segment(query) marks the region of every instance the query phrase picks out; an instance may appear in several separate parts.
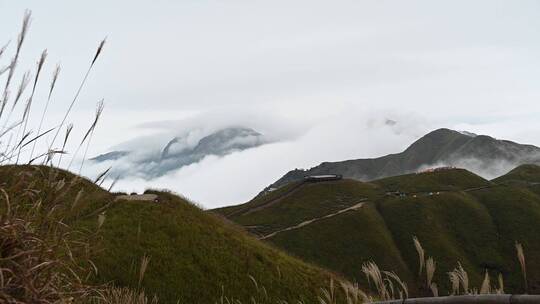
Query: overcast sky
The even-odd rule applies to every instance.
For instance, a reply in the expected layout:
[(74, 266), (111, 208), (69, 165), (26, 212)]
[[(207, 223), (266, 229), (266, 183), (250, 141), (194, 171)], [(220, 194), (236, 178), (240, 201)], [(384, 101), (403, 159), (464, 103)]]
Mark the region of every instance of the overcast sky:
[[(81, 131), (90, 123), (97, 101), (105, 97), (106, 108), (89, 153), (93, 155), (108, 151), (117, 144), (155, 131), (174, 133), (206, 125), (244, 125), (279, 139), (273, 144), (223, 157), (211, 157), (156, 181), (130, 180), (118, 184), (122, 190), (143, 189), (148, 186), (166, 187), (192, 198), (207, 207), (243, 202), (294, 167), (311, 167), (323, 161), (376, 156), (399, 151), (423, 134), (438, 127), (449, 127), (540, 146), (540, 1), (312, 1), (82, 1), (0, 0), (0, 45), (16, 37), (25, 9), (32, 9), (33, 18), (20, 70), (31, 69), (44, 47), (49, 51), (46, 80), (57, 61), (63, 68), (51, 109), (50, 120), (57, 121), (71, 100), (100, 40), (106, 36), (107, 44), (70, 118)], [(384, 126), (385, 119), (397, 120), (398, 126), (390, 129)], [(5, 57), (0, 59), (0, 67), (7, 63)]]

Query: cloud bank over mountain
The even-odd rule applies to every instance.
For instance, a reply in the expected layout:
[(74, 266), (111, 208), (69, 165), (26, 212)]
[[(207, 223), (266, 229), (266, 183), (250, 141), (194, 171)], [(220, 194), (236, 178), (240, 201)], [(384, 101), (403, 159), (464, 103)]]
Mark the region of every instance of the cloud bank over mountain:
[[(49, 50), (49, 68), (61, 60), (62, 69), (54, 99), (49, 106), (50, 122), (43, 128), (53, 128), (61, 119), (73, 97), (97, 42), (108, 35), (108, 42), (68, 120), (76, 125), (71, 138), (79, 138), (91, 122), (96, 102), (105, 97), (105, 109), (88, 154), (94, 156), (113, 151), (137, 151), (114, 165), (111, 173), (130, 172), (117, 184), (117, 189), (144, 189), (148, 172), (133, 174), (141, 159), (158, 157), (173, 138), (179, 137), (171, 151), (178, 152), (194, 148), (202, 138), (220, 130), (233, 127), (251, 129), (263, 136), (264, 142), (244, 150), (236, 149), (225, 154), (204, 154), (179, 169), (168, 168), (165, 175), (153, 175), (147, 186), (167, 187), (192, 197), (209, 206), (245, 201), (292, 168), (309, 168), (325, 161), (374, 157), (401, 151), (427, 132), (443, 127), (540, 145), (539, 120), (540, 40), (536, 29), (540, 26), (538, 1), (496, 2), (486, 0), (437, 2), (421, 0), (406, 1), (320, 1), (216, 2), (162, 1), (156, 3), (98, 0), (86, 3), (80, 2), (24, 0), (0, 2), (1, 36), (15, 40), (25, 8), (31, 8), (35, 15), (19, 73), (32, 68), (44, 47)], [(85, 171), (92, 178), (112, 164), (86, 164)], [(38, 90), (35, 100), (46, 100), (46, 90)], [(71, 154), (77, 150), (77, 143), (69, 142), (67, 149)], [(43, 111), (44, 102), (36, 102), (32, 111)], [(393, 126), (385, 125), (387, 119), (398, 122)], [(41, 141), (45, 149), (50, 138)]]
[[(221, 111), (198, 114), (178, 121), (161, 121), (144, 124), (138, 128), (145, 133), (152, 129), (153, 134), (134, 139), (99, 152), (122, 151), (136, 151), (131, 154), (113, 161), (97, 162), (85, 165), (85, 173), (92, 177), (112, 166), (110, 178), (121, 176), (114, 189), (120, 191), (142, 191), (150, 187), (167, 188), (187, 196), (209, 208), (247, 201), (293, 168), (311, 168), (325, 161), (340, 161), (349, 159), (372, 158), (402, 151), (413, 142), (432, 130), (441, 127), (456, 129), (462, 127), (471, 132), (512, 139), (518, 142), (538, 144), (540, 139), (525, 133), (515, 132), (504, 128), (505, 121), (501, 119), (500, 124), (474, 124), (466, 125), (460, 122), (444, 122), (398, 111), (368, 111), (352, 106), (342, 108), (326, 115), (308, 113), (293, 121), (288, 117), (274, 115), (264, 112), (251, 111), (247, 112), (235, 111), (231, 113)], [(178, 145), (174, 150), (180, 156), (185, 149), (194, 149), (203, 138), (229, 128), (237, 128), (248, 131), (249, 136), (239, 141), (251, 140), (250, 145), (242, 149), (233, 149), (224, 153), (208, 153), (195, 161), (176, 167), (177, 161), (162, 174), (154, 174), (155, 168), (163, 168), (156, 160), (163, 156), (163, 149), (175, 138)], [(473, 170), (492, 178), (493, 172), (497, 173), (511, 168), (513, 164), (500, 162), (501, 168), (490, 172), (481, 172), (474, 167), (477, 163), (469, 158), (459, 165)], [(523, 125), (536, 125), (531, 120), (523, 119)], [(144, 162), (154, 157), (154, 162)], [(442, 163), (425, 165), (447, 165)]]
[[(265, 120), (252, 118), (258, 115), (252, 112), (243, 119), (238, 115), (227, 115), (222, 112), (197, 115), (191, 119), (176, 121), (167, 121), (145, 124), (142, 129), (155, 128), (155, 134), (133, 139), (104, 151), (85, 166), (85, 175), (94, 176), (112, 166), (109, 175), (111, 179), (121, 176), (114, 189), (129, 191), (141, 191), (148, 187), (168, 188), (191, 197), (205, 206), (211, 207), (240, 202), (252, 197), (291, 168), (313, 166), (323, 160), (338, 160), (361, 156), (374, 157), (384, 153), (390, 153), (406, 145), (430, 127), (425, 120), (409, 115), (390, 113), (369, 114), (351, 106), (328, 116), (320, 115), (307, 115), (292, 122), (288, 118), (265, 114)], [(202, 153), (202, 146), (208, 147), (208, 138), (222, 143), (217, 150), (207, 149)], [(219, 116), (209, 124), (200, 123)], [(228, 137), (223, 137), (224, 133), (230, 133)], [(217, 140), (226, 138), (224, 142)]]

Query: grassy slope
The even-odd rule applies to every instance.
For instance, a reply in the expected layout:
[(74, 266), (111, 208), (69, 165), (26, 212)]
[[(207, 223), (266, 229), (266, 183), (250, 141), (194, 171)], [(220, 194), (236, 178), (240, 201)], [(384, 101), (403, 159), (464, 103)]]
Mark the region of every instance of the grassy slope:
[(372, 260), (376, 262), (382, 268), (396, 270), (405, 279), (411, 282), (412, 274), (402, 257), (384, 221), (373, 205), (369, 203), (360, 209), (343, 213), (335, 217), (323, 220), (315, 224), (306, 226), (301, 229), (292, 230), (280, 233), (270, 239), (271, 241), (288, 251), (307, 260), (342, 273), (354, 281), (365, 283), (361, 270), (362, 262)]
[(328, 276), (321, 270), (306, 264), (264, 244), (233, 227), (224, 224), (222, 220), (208, 214), (182, 199), (169, 193), (159, 193), (161, 201), (159, 205), (146, 202), (119, 202), (107, 211), (107, 220), (102, 229), (105, 249), (96, 260), (101, 270), (99, 278), (103, 280), (114, 280), (122, 285), (136, 286), (138, 266), (142, 257), (147, 254), (151, 259), (144, 281), (145, 289), (158, 292), (161, 299), (174, 302), (178, 299), (187, 303), (209, 303), (218, 298), (223, 287), (226, 294), (245, 300), (257, 292), (248, 275), (253, 276), (260, 286), (264, 286), (272, 297), (291, 300), (301, 297), (313, 299), (316, 288), (328, 282)]
[(232, 217), (234, 221), (246, 226), (257, 225), (256, 232), (265, 234), (307, 220), (323, 215), (335, 212), (353, 205), (366, 198), (376, 194), (375, 189), (373, 185), (350, 180), (344, 180), (336, 182), (327, 182), (319, 184), (315, 183), (306, 183), (284, 199), (285, 203), (279, 202), (268, 207), (248, 214), (243, 214)]
[(506, 174), (495, 179), (492, 181), (497, 183), (502, 184), (510, 185), (514, 187), (520, 187), (520, 188), (534, 193), (540, 196), (540, 166), (536, 165), (529, 164), (525, 165), (522, 165), (512, 170)]
[[(438, 263), (437, 281), (446, 283), (446, 273), (456, 267), (458, 261), (468, 270), (471, 281), (475, 286), (479, 286), (484, 263), (501, 265), (502, 259), (496, 250), (492, 250), (492, 246), (497, 240), (496, 230), (485, 207), (464, 193), (444, 193), (438, 196), (412, 197), (401, 199), (385, 199), (378, 203), (380, 213), (388, 226), (410, 269), (418, 270), (418, 256), (411, 239), (415, 234), (420, 240), (428, 255), (433, 256)], [(450, 286), (446, 285), (446, 289)]]
[(506, 174), (493, 180), (495, 182), (499, 183), (513, 181), (522, 181), (536, 183), (540, 183), (540, 166), (534, 165), (522, 165), (512, 170)]
[(244, 204), (229, 206), (216, 209), (215, 208), (216, 212), (228, 217), (238, 213), (242, 213), (243, 211), (258, 207), (285, 195), (293, 191), (297, 188), (303, 184), (300, 182), (293, 182), (271, 192), (266, 192), (259, 195), (250, 201)]
[[(451, 170), (440, 172), (407, 175), (389, 178), (373, 182), (368, 192), (357, 190), (368, 185), (350, 181), (343, 181), (340, 188), (326, 183), (313, 184), (311, 189), (304, 189), (310, 193), (298, 192), (296, 197), (291, 196), (271, 207), (232, 220), (253, 225), (262, 223), (276, 227), (282, 223), (301, 222), (303, 211), (308, 209), (311, 217), (316, 211), (321, 217), (342, 195), (343, 188), (356, 189), (358, 196), (369, 197), (371, 201), (364, 208), (346, 213), (293, 230), (279, 233), (268, 240), (298, 256), (340, 272), (352, 279), (361, 278), (360, 267), (362, 262), (373, 259), (383, 268), (396, 271), (409, 281), (410, 285), (423, 284), (425, 279), (411, 280), (418, 272), (418, 258), (412, 242), (412, 236), (417, 235), (429, 255), (434, 257), (438, 263), (436, 278), (439, 283), (448, 288), (446, 272), (454, 268), (458, 261), (468, 270), (473, 285), (479, 286), (484, 269), (488, 269), (493, 274), (503, 273), (507, 282), (508, 291), (519, 292), (522, 285), (514, 247), (514, 241), (522, 241), (529, 261), (529, 284), (532, 291), (540, 291), (538, 284), (540, 277), (540, 239), (537, 235), (540, 225), (537, 208), (540, 203), (540, 197), (532, 191), (533, 187), (498, 186), (464, 170)], [(410, 194), (406, 197), (400, 198), (383, 194), (397, 190)], [(477, 189), (472, 191), (460, 191), (466, 189)], [(420, 294), (426, 290), (417, 290)], [(411, 193), (418, 193), (415, 198)]]
[(524, 187), (508, 186), (479, 191), (472, 193), (482, 204), (486, 206), (495, 225), (499, 236), (498, 249), (505, 258), (504, 269), (509, 277), (508, 284), (514, 290), (523, 291), (520, 284), (521, 280), (518, 261), (515, 256), (514, 242), (518, 241), (522, 243), (525, 249), (525, 253), (528, 258), (527, 261), (530, 291), (540, 292), (540, 233), (540, 196)]
[[(84, 179), (78, 178), (75, 186), (62, 197), (66, 207), (66, 223), (71, 223), (82, 229), (97, 230), (98, 214), (110, 203), (106, 211), (106, 220), (99, 232), (102, 239), (99, 245), (94, 246), (98, 253), (93, 259), (99, 270), (95, 279), (99, 282), (113, 282), (118, 285), (137, 287), (139, 265), (143, 255), (151, 258), (142, 286), (148, 294), (158, 294), (161, 303), (207, 303), (211, 303), (221, 296), (223, 287), (225, 295), (248, 302), (251, 296), (258, 295), (254, 284), (248, 276), (252, 276), (261, 287), (265, 287), (270, 297), (293, 301), (303, 298), (313, 300), (323, 286), (327, 286), (331, 274), (316, 267), (309, 265), (251, 237), (244, 232), (216, 217), (205, 212), (183, 199), (170, 193), (159, 193), (161, 203), (137, 201), (114, 201), (114, 196)], [(19, 191), (31, 187), (39, 190), (49, 178), (50, 169), (45, 167), (10, 166), (0, 168), (3, 186), (10, 191)], [(65, 179), (67, 185), (76, 177), (60, 170), (58, 175), (49, 180)], [(84, 188), (84, 195), (72, 210), (73, 201), (80, 188)]]
[(409, 193), (424, 192), (449, 191), (461, 190), (486, 186), (490, 185), (490, 182), (464, 169), (454, 169), (437, 172), (431, 172), (419, 174), (411, 174), (386, 178), (379, 180), (373, 182), (388, 191), (400, 191)]
[[(38, 189), (43, 201), (57, 200), (65, 203), (66, 207), (64, 211), (65, 217), (73, 220), (95, 215), (109, 203), (113, 200), (113, 195), (99, 187), (87, 179), (78, 177), (72, 174), (62, 170), (52, 170), (48, 167), (42, 166), (12, 165), (0, 166), (1, 187), (9, 193), (10, 192), (19, 194), (32, 189)], [(58, 191), (44, 191), (52, 186), (51, 184), (56, 184)], [(76, 204), (72, 204), (80, 191), (82, 199), (78, 200)], [(64, 187), (59, 187), (61, 180)]]

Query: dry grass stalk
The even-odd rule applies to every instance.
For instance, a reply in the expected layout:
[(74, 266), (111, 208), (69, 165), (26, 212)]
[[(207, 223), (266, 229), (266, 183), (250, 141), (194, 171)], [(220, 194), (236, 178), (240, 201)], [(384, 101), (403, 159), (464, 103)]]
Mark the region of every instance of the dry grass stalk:
[(100, 229), (103, 225), (105, 221), (106, 217), (105, 212), (101, 212), (103, 213), (99, 214), (98, 219), (98, 229)]
[(463, 288), (465, 294), (469, 293), (469, 280), (468, 275), (467, 273), (459, 262), (458, 263), (457, 273)]
[(525, 290), (527, 293), (528, 291), (527, 275), (526, 268), (526, 263), (525, 256), (522, 244), (517, 242), (516, 241), (515, 246), (517, 255), (520, 265), (523, 277)]
[[(391, 285), (393, 286), (392, 280), (397, 283), (398, 283), (399, 291), (400, 295), (399, 298), (408, 298), (409, 296), (407, 284), (402, 280), (401, 279), (395, 272), (383, 271)], [(392, 296), (393, 299), (396, 296)]]
[(369, 284), (373, 283), (374, 284), (379, 297), (382, 300), (389, 300), (397, 298), (408, 298), (408, 289), (406, 283), (402, 280), (399, 277), (396, 273), (387, 271), (381, 271), (377, 265), (371, 261), (362, 265), (362, 271), (366, 276)]
[[(53, 73), (52, 80), (51, 82), (47, 100), (41, 117), (40, 122), (38, 126), (37, 133), (39, 134), (41, 131), (46, 114), (49, 106), (52, 94), (53, 91), (58, 77), (60, 72), (60, 65), (57, 65)], [(35, 150), (35, 147), (37, 142), (34, 142), (30, 155), (30, 156), (31, 161)]]
[(2, 103), (6, 103), (10, 85), (15, 71), (23, 44), (25, 40), (30, 23), (31, 19), (31, 12), (27, 10), (24, 15), (21, 30), (18, 36), (16, 50), (16, 52), (9, 66), (9, 71), (7, 79), (4, 88)]
[(157, 304), (158, 300), (156, 296), (150, 298), (146, 295), (144, 291), (138, 291), (127, 288), (110, 287), (101, 292), (100, 293), (100, 297), (96, 299), (95, 303), (98, 304)]
[(100, 54), (101, 54), (105, 43), (105, 39), (100, 42), (100, 43), (92, 61), (76, 92), (74, 97), (67, 110), (62, 120), (57, 129), (57, 131), (50, 144), (49, 149), (50, 150), (54, 144), (59, 133), (61, 129), (65, 123), (75, 104), (84, 86), (93, 67)]
[(32, 138), (23, 144), (21, 145), (19, 149), (25, 148), (27, 146), (36, 141), (40, 138), (46, 135), (54, 130), (54, 128), (52, 128)]
[[(18, 158), (19, 154), (15, 155), (14, 154), (14, 153), (18, 148), (20, 152), (20, 150), (39, 139), (40, 138), (53, 131), (55, 129), (49, 129), (49, 130), (42, 133), (26, 141), (30, 136), (32, 132), (33, 131), (30, 131), (23, 135), (21, 139), (18, 143), (18, 144), (13, 147), (11, 147), (11, 151), (7, 152), (10, 149), (9, 144), (7, 148), (6, 146), (6, 152), (4, 152), (3, 154), (3, 158), (0, 162), (1, 163), (5, 163), (3, 162), (9, 161), (16, 157)], [(33, 161), (29, 161), (30, 163)]]
[(362, 271), (365, 275), (370, 285), (372, 281), (375, 286), (377, 291), (377, 292), (381, 299), (385, 300), (389, 298), (388, 292), (385, 284), (384, 283), (382, 275), (379, 268), (375, 263), (371, 261), (362, 265)]
[(451, 290), (451, 295), (459, 295), (460, 282), (459, 278), (455, 272), (453, 270), (452, 272), (448, 272), (449, 279), (451, 283), (452, 291)]
[[(35, 92), (39, 78), (40, 75), (47, 56), (47, 50), (44, 50), (42, 53), (40, 58), (37, 64), (36, 73), (32, 89), (30, 96), (27, 101), (26, 104), (23, 114), (23, 116), (22, 120), (24, 121), (22, 134), (26, 133), (31, 107), (33, 103), (33, 99), (35, 94)], [(21, 153), (22, 147), (20, 147), (19, 150), (16, 163), (18, 163), (19, 158)], [(31, 160), (32, 156), (30, 156)]]
[(94, 184), (101, 185), (102, 181), (105, 179), (112, 168), (111, 166), (104, 171), (98, 175), (94, 181)]
[[(25, 40), (31, 19), (31, 15), (30, 11), (26, 11), (23, 19), (22, 27), (17, 40), (16, 52), (10, 63), (8, 67), (9, 71), (0, 103), (0, 118), (3, 114), (9, 99), (10, 91), (10, 85), (16, 69), (18, 62), (22, 46)], [(24, 79), (29, 75), (24, 75), (22, 83), (28, 82)], [(5, 126), (9, 120), (9, 117), (3, 127), (5, 128)], [(20, 97), (19, 93), (17, 95), (17, 101)], [(23, 91), (26, 86), (26, 84), (23, 85)], [(18, 87), (21, 88), (21, 86)]]
[(430, 289), (432, 293), (433, 297), (438, 297), (439, 295), (438, 287), (436, 283), (433, 282), (432, 284), (431, 282)]
[[(70, 124), (67, 125), (65, 134), (61, 150), (59, 151), (65, 151), (65, 148), (70, 136), (74, 126), (71, 122)], [(62, 159), (63, 154), (66, 154), (64, 153), (60, 154), (58, 163), (57, 167), (60, 167)], [(45, 162), (48, 163), (48, 162), (49, 161)]]
[(91, 141), (94, 131), (98, 123), (103, 111), (104, 107), (104, 101), (102, 98), (102, 100), (98, 102), (95, 115), (94, 120), (89, 128), (83, 137), (72, 158), (68, 166), (68, 170), (70, 168), (78, 153), (78, 152), (85, 142), (86, 140), (86, 146), (82, 161), (79, 170), (79, 174), (81, 173), (87, 154)]
[[(17, 89), (13, 103), (6, 119), (3, 125), (2, 129), (4, 129), (5, 131), (7, 125), (10, 121), (10, 119), (15, 107), (26, 89), (29, 83), (31, 76), (31, 75), (30, 71), (28, 71), (24, 73)], [(4, 97), (4, 101), (1, 103), (0, 108), (0, 118), (3, 116), (7, 102), (9, 98), (9, 91), (5, 91)]]
[(113, 180), (107, 190), (107, 191), (111, 192), (114, 187), (116, 184), (120, 179), (121, 175), (117, 175)]
[[(6, 72), (9, 70), (9, 65), (4, 66), (0, 67), (0, 76), (1, 76)], [(1, 98), (0, 101), (2, 101)]]
[(425, 257), (425, 252), (420, 242), (416, 236), (415, 237), (414, 235), (413, 240), (414, 245), (419, 257), (419, 271), (418, 276), (420, 277), (422, 273), (424, 265)]
[[(0, 67), (0, 76), (1, 76), (6, 72), (9, 70), (9, 65), (5, 66)], [(2, 101), (1, 99), (0, 101)]]
[(91, 66), (93, 66), (101, 53), (106, 42), (106, 38), (100, 42), (100, 43), (97, 49), (91, 64)]
[(500, 273), (499, 272), (498, 279), (498, 286), (497, 293), (499, 294), (503, 294), (505, 293), (504, 288), (504, 282), (503, 275)]
[(357, 283), (353, 284), (348, 282), (340, 282), (341, 287), (343, 292), (345, 296), (345, 304), (358, 304), (367, 302), (371, 302), (374, 300), (373, 299), (360, 289)]
[[(1, 47), (0, 48), (0, 59), (9, 45), (10, 43), (10, 42), (9, 40), (7, 43), (6, 43)], [(1, 76), (1, 72), (0, 74)]]
[(463, 293), (466, 294), (471, 294), (471, 290), (469, 288), (469, 280), (467, 272), (464, 269), (461, 264), (461, 263), (458, 262), (458, 267), (457, 267), (452, 271), (448, 273), (452, 286), (452, 295), (458, 295), (460, 290), (460, 285), (463, 289)]
[(78, 192), (76, 196), (71, 205), (71, 210), (74, 210), (78, 204), (81, 199), (84, 192), (84, 190), (82, 187)]
[[(28, 71), (24, 73), (20, 83), (19, 84), (15, 98), (12, 105), (10, 114), (14, 109), (21, 97), (23, 93), (26, 89), (30, 81), (31, 75), (31, 73), (32, 72)], [(6, 121), (6, 122), (6, 124), (9, 120), (9, 115)]]
[(430, 289), (436, 268), (436, 263), (432, 257), (429, 257), (426, 261), (426, 285)]
[(57, 80), (61, 70), (61, 68), (60, 64), (57, 64), (55, 70), (53, 71), (53, 75), (49, 89), (48, 98), (49, 101), (51, 97), (53, 92), (56, 85)]
[(147, 270), (148, 265), (150, 261), (150, 259), (147, 255), (143, 256), (141, 260), (141, 264), (139, 270), (139, 279), (138, 283), (139, 287), (140, 287), (144, 278), (144, 276)]
[(259, 291), (259, 287), (257, 282), (255, 278), (251, 275), (248, 275), (248, 277), (251, 281), (255, 287), (257, 292)]
[(491, 282), (489, 274), (487, 270), (486, 269), (484, 279), (481, 286), (479, 293), (482, 294), (491, 294)]
[(330, 279), (330, 287), (329, 289), (323, 288), (321, 288), (322, 296), (318, 296), (319, 303), (322, 304), (336, 304), (336, 299), (335, 288), (333, 279)]

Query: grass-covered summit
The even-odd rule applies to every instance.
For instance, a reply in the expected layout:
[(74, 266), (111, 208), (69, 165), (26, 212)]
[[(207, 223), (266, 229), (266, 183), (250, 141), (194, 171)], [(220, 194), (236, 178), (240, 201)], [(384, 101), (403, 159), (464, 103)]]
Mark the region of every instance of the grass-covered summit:
[(506, 182), (510, 182), (514, 181), (532, 183), (540, 183), (540, 166), (531, 164), (526, 164), (518, 167), (512, 170), (506, 174), (493, 180), (499, 183)]
[[(327, 287), (330, 278), (337, 278), (328, 272), (292, 257), (277, 249), (256, 239), (233, 225), (214, 215), (205, 212), (182, 197), (166, 192), (154, 191), (159, 201), (118, 200), (115, 195), (97, 186), (90, 181), (62, 170), (41, 166), (0, 166), (2, 188), (10, 199), (9, 206), (13, 208), (31, 197), (45, 200), (53, 199), (58, 203), (50, 215), (81, 231), (89, 231), (95, 236), (89, 244), (92, 253), (90, 259), (96, 265), (97, 273), (92, 275), (91, 281), (95, 283), (105, 283), (145, 290), (148, 295), (156, 294), (162, 303), (215, 303), (222, 295), (248, 303), (252, 297), (286, 300), (292, 302), (299, 300), (314, 301), (321, 287)], [(142, 276), (141, 263), (148, 263)], [(0, 211), (6, 212), (5, 200)]]

